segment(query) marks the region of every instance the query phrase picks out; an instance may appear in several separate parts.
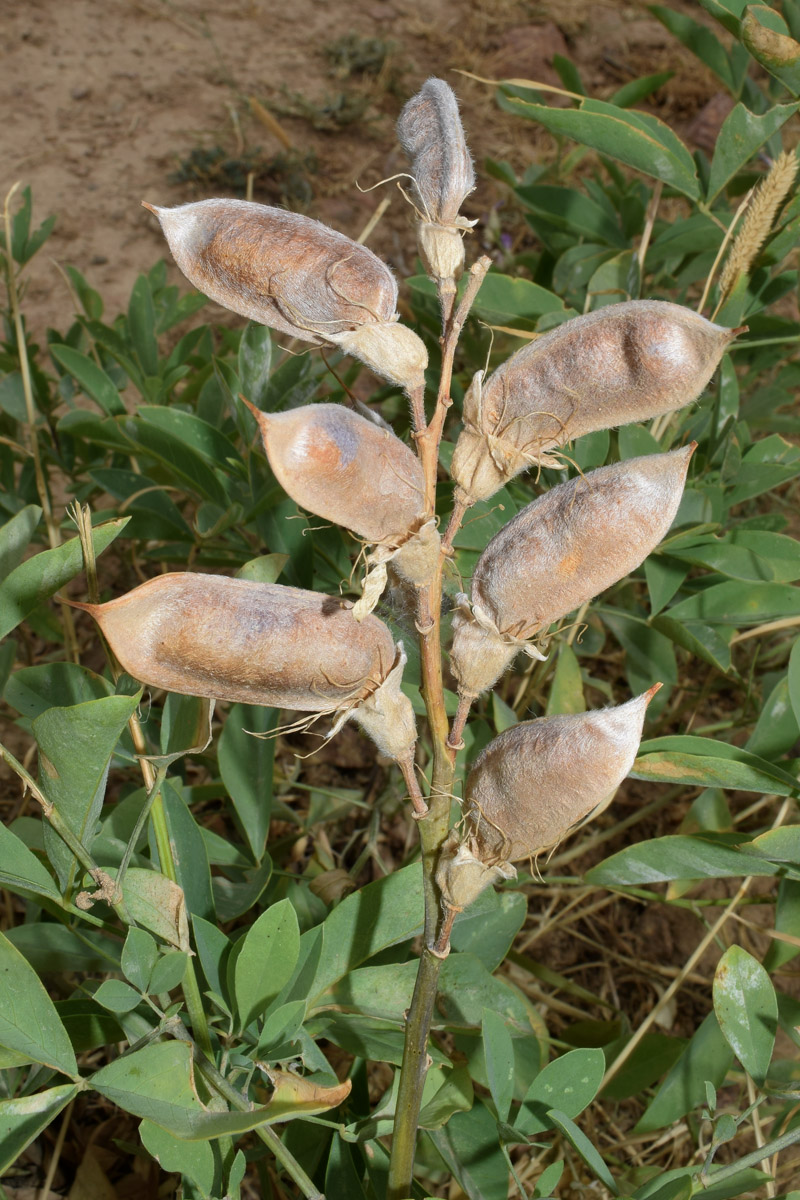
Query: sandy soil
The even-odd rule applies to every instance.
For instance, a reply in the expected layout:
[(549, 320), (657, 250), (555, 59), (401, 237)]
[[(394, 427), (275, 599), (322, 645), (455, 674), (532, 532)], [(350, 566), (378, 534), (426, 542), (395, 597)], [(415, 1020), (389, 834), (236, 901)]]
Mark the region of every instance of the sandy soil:
[[(441, 74), (455, 86), (461, 98), (465, 125), (479, 166), (486, 155), (510, 159), (518, 169), (550, 149), (548, 135), (496, 111), (491, 88), (456, 74), (457, 67), (490, 77), (515, 76), (559, 82), (550, 64), (554, 53), (576, 60), (591, 93), (603, 97), (637, 75), (670, 68), (677, 74), (656, 96), (654, 111), (684, 130), (716, 89), (713, 81), (643, 8), (612, 0), (544, 0), (353, 0), (347, 5), (308, 0), (279, 3), (269, 0), (69, 0), (0, 0), (0, 186), (4, 195), (15, 180), (32, 185), (36, 219), (57, 212), (56, 234), (29, 272), (26, 311), (34, 330), (68, 327), (71, 299), (51, 259), (75, 264), (106, 299), (108, 317), (123, 308), (137, 272), (148, 269), (165, 250), (154, 219), (138, 205), (142, 197), (164, 205), (231, 191), (209, 181), (174, 183), (170, 178), (192, 152), (216, 147), (235, 160), (255, 151), (268, 160), (285, 147), (251, 112), (251, 97), (276, 115), (296, 157), (315, 153), (319, 168), (307, 176), (311, 195), (285, 194), (285, 183), (258, 176), (253, 198), (301, 207), (356, 237), (383, 196), (392, 196), (391, 206), (369, 241), (402, 273), (414, 268), (409, 210), (392, 186), (362, 195), (354, 185), (368, 186), (405, 167), (392, 128), (403, 101), (430, 74)], [(393, 51), (379, 78), (354, 72), (347, 78), (333, 76), (325, 48), (346, 34), (392, 41)], [(361, 119), (326, 132), (304, 117), (284, 115), (299, 96), (311, 104), (366, 108)], [(471, 216), (485, 216), (501, 197), (491, 181), (482, 183), (466, 205)]]

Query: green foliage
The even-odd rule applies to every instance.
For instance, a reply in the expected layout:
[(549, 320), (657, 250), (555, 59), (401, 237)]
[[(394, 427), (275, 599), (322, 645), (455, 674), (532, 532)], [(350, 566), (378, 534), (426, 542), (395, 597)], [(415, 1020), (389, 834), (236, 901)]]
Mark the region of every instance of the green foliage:
[[(4, 756), (39, 802), (0, 833), (0, 877), (15, 922), (0, 937), (0, 1170), (6, 1171), (77, 1095), (93, 1092), (139, 1119), (143, 1149), (182, 1181), (184, 1196), (238, 1196), (245, 1169), (259, 1170), (265, 1145), (280, 1163), (282, 1193), (382, 1200), (423, 917), (423, 879), (410, 836), (379, 834), (404, 822), (402, 781), (367, 757), (372, 783), (357, 773), (316, 771), (276, 749), (277, 711), (142, 692), (91, 646), (92, 670), (73, 661), (91, 637), (53, 598), (81, 596), (85, 550), (64, 513), (64, 498), (89, 507), (101, 600), (126, 592), (144, 576), (185, 568), (357, 596), (356, 541), (300, 512), (276, 484), (239, 393), (264, 412), (292, 409), (311, 400), (344, 401), (357, 372), (336, 354), (284, 356), (270, 331), (253, 324), (234, 332), (197, 323), (203, 299), (170, 285), (163, 262), (134, 282), (127, 311), (108, 322), (101, 299), (75, 267), (67, 268), (81, 310), (43, 346), (17, 343), (11, 301), (0, 363), (0, 679), (12, 745), (37, 748), (37, 783), (9, 749)], [(614, 841), (580, 878), (561, 874), (561, 848), (523, 881), (538, 912), (542, 885), (572, 893), (569, 909), (606, 887), (621, 892), (620, 905), (691, 910), (713, 928), (725, 879), (767, 907), (770, 948), (729, 946), (677, 1035), (649, 1027), (637, 1035), (617, 986), (595, 991), (514, 946), (527, 917), (525, 894), (510, 887), (486, 892), (456, 919), (426, 1046), (431, 1062), (422, 1100), (416, 1195), (444, 1194), (450, 1175), (470, 1200), (505, 1200), (510, 1176), (541, 1200), (570, 1183), (640, 1200), (747, 1196), (763, 1186), (762, 1162), (797, 1143), (796, 1070), (776, 1034), (796, 1039), (797, 1001), (781, 989), (800, 945), (800, 827), (796, 816), (800, 719), (800, 557), (796, 518), (800, 471), (795, 260), (800, 204), (788, 196), (734, 290), (723, 294), (716, 262), (741, 200), (800, 108), (800, 8), (702, 0), (720, 28), (658, 5), (650, 10), (718, 79), (735, 100), (709, 161), (653, 115), (635, 110), (666, 77), (636, 79), (606, 101), (591, 98), (570, 62), (555, 64), (575, 103), (551, 108), (534, 86), (502, 85), (499, 106), (553, 134), (558, 152), (517, 179), (505, 163), (488, 163), (525, 217), (531, 244), (484, 280), (458, 350), (442, 463), (448, 466), (463, 397), (473, 375), (569, 317), (629, 298), (666, 298), (747, 324), (702, 400), (665, 420), (579, 438), (566, 459), (567, 475), (697, 440), (691, 477), (672, 530), (643, 566), (553, 635), (553, 653), (482, 700), (466, 733), (461, 770), (494, 735), (533, 715), (582, 712), (663, 681), (632, 773), (652, 797), (677, 801), (685, 821), (665, 820), (622, 843), (610, 809), (597, 842)], [(455, 572), (468, 578), (488, 539), (563, 472), (543, 468), (476, 506), (455, 540)], [(7, 272), (20, 272), (48, 240), (53, 218), (34, 228), (28, 188), (2, 241)], [(390, 47), (349, 36), (328, 49), (339, 76), (382, 69)], [(420, 274), (407, 281), (415, 327), (437, 357), (436, 286)], [(422, 715), (411, 617), (387, 602), (380, 612), (409, 651), (406, 685)], [(686, 1120), (685, 1162), (665, 1173), (646, 1147)], [(373, 400), (400, 434), (408, 428), (404, 404), (386, 387)], [(56, 506), (50, 518), (25, 446), (34, 437)], [(330, 125), (353, 118), (345, 98), (306, 115)], [(637, 1153), (610, 1147), (609, 1127), (635, 1133)], [(767, 1142), (753, 1158), (751, 1132), (756, 1113)], [(612, 945), (605, 965), (612, 979), (621, 955)], [(665, 1027), (668, 1002), (647, 1001)], [(539, 1174), (518, 1181), (534, 1154)]]

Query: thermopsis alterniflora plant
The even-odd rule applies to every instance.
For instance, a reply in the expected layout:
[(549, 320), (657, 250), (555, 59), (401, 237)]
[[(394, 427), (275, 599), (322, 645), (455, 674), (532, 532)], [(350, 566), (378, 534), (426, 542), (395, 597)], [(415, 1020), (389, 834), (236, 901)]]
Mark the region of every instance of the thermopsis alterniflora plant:
[[(410, 397), (414, 451), (381, 422), (329, 403), (275, 414), (255, 412), (271, 467), (288, 494), (305, 508), (354, 532), (371, 547), (370, 562), (382, 568), (378, 588), (369, 574), (357, 605), (292, 589), (200, 575), (167, 575), (107, 604), (90, 607), (120, 664), (142, 683), (190, 694), (338, 715), (332, 731), (351, 716), (402, 769), (419, 824), (429, 882), (421, 980), (409, 1014), (390, 1176), (392, 1197), (410, 1193), (413, 1146), (426, 1072), (424, 1055), (439, 964), (448, 954), (452, 918), (495, 879), (508, 879), (516, 861), (534, 862), (610, 798), (633, 764), (649, 699), (658, 687), (618, 708), (523, 723), (491, 743), (473, 766), (465, 783), (463, 833), (448, 832), (455, 757), (471, 701), (495, 682), (521, 648), (539, 657), (547, 630), (638, 566), (666, 534), (678, 508), (693, 447), (614, 464), (559, 485), (530, 504), (489, 543), (474, 572), (471, 597), (460, 596), (450, 661), (462, 701), (452, 730), (445, 715), (440, 630), (443, 579), (453, 538), (465, 510), (529, 467), (557, 462), (552, 453), (579, 435), (669, 413), (699, 397), (735, 333), (679, 306), (650, 300), (623, 303), (571, 320), (519, 351), (484, 381), (479, 372), (464, 401), (464, 426), (453, 455), (455, 506), (443, 544), (436, 530), (438, 450), (450, 397), (450, 372), (458, 335), (489, 263), (477, 261), (458, 305), (454, 301), (464, 262), (462, 202), (473, 186), (472, 168), (453, 92), (434, 78), (406, 105), (397, 127), (410, 160), (420, 251), (441, 298), (443, 370), (434, 407), (425, 405), (426, 347), (397, 317), (395, 278), (370, 250), (306, 217), (242, 201), (208, 200), (170, 209), (152, 206), (178, 265), (196, 286), (233, 311), (309, 342), (334, 345), (355, 355)], [(432, 775), (424, 797), (414, 776), (414, 721), (410, 703), (398, 686), (405, 658), (382, 623), (370, 615), (386, 579), (387, 565), (416, 588), (425, 703), (433, 745)]]
[[(356, 598), (234, 575), (234, 569), (169, 571), (100, 604), (85, 513), (78, 512), (92, 602), (66, 601), (95, 619), (109, 652), (120, 724), (109, 731), (109, 759), (127, 721), (145, 792), (103, 836), (117, 856), (109, 870), (99, 868), (84, 846), (99, 816), (94, 787), (79, 824), (47, 796), (60, 779), (45, 723), (38, 729), (41, 787), (9, 755), (68, 849), (45, 842), (73, 916), (104, 900), (127, 930), (119, 980), (107, 980), (93, 996), (111, 1012), (134, 1014), (123, 1032), (133, 1048), (92, 1074), (89, 1086), (142, 1119), (141, 1140), (165, 1168), (181, 1171), (187, 1196), (238, 1195), (233, 1138), (252, 1130), (310, 1200), (320, 1200), (314, 1153), (270, 1124), (305, 1114), (334, 1136), (326, 1181), (336, 1199), (364, 1196), (347, 1144), (365, 1143), (375, 1195), (404, 1200), (415, 1193), (414, 1154), (424, 1155), (426, 1182), (450, 1167), (473, 1200), (482, 1200), (487, 1185), (451, 1166), (458, 1154), (444, 1135), (417, 1143), (419, 1127), (437, 1133), (453, 1114), (469, 1115), (454, 1072), (442, 1089), (431, 1028), (448, 994), (461, 913), (509, 892), (521, 870), (535, 883), (564, 839), (607, 807), (637, 757), (647, 710), (662, 683), (647, 667), (619, 704), (522, 720), (475, 745), (485, 698), (520, 654), (529, 683), (578, 632), (589, 604), (638, 569), (671, 533), (702, 429), (673, 440), (667, 453), (641, 428), (636, 449), (613, 462), (553, 483), (574, 462), (574, 440), (655, 420), (654, 430), (700, 397), (741, 326), (744, 308), (720, 325), (674, 302), (631, 298), (561, 319), (494, 368), (473, 370), (460, 409), (453, 410), (454, 358), (491, 263), (484, 257), (466, 266), (472, 224), (460, 211), (475, 182), (455, 95), (444, 81), (431, 78), (403, 109), (396, 129), (410, 168), (400, 185), (415, 214), (420, 257), (436, 295), (441, 327), (438, 379), (421, 335), (399, 319), (397, 282), (388, 267), (366, 247), (308, 217), (239, 200), (212, 199), (168, 209), (149, 204), (183, 273), (202, 293), (250, 321), (299, 342), (351, 355), (408, 400), (411, 429), (407, 440), (362, 402), (301, 404), (277, 411), (254, 386), (229, 389), (238, 429), (249, 437), (248, 457), (300, 507), (360, 541)], [(318, 729), (329, 739), (353, 721), (400, 770), (421, 852), (422, 900), (405, 934), (383, 934), (381, 901), (346, 925), (346, 902), (302, 935), (290, 900), (272, 902), (236, 944), (193, 908), (191, 940), (182, 899), (192, 881), (181, 824), (187, 806), (164, 785), (180, 713), (200, 713), (188, 739), (202, 752), (215, 700), (230, 704), (219, 759), (237, 787), (236, 746), (266, 746), (264, 771), (271, 771), (271, 743), (249, 741), (270, 731), (266, 708), (301, 714), (282, 729)], [(591, 1168), (601, 1171), (568, 1114), (574, 1081), (557, 1093), (550, 1081), (511, 1118), (515, 1050), (501, 1014), (482, 1000), (477, 1024), (489, 1040), (469, 1072), (489, 1093), (505, 1171), (508, 1144), (557, 1127)], [(327, 1063), (315, 1044), (345, 1021), (340, 1043), (362, 1058), (359, 988), (378, 996), (366, 1025), (401, 1071), (375, 1114), (356, 1129), (320, 1117), (344, 1102), (351, 1085), (319, 1086)], [(125, 673), (151, 689), (206, 702), (170, 710), (161, 727), (161, 755), (150, 755)], [(479, 549), (465, 578), (455, 562), (466, 522), (479, 519), (511, 495), (517, 511)], [(417, 973), (399, 1047), (380, 1007), (383, 995), (370, 970), (398, 970), (389, 987), (403, 991), (412, 962)], [(87, 1081), (55, 1034), (44, 1065), (74, 1079), (51, 1098), (53, 1114)], [(244, 877), (226, 919), (241, 917), (261, 896), (268, 876), (260, 867)], [(722, 280), (720, 307), (748, 278), (739, 240)], [(188, 422), (180, 427), (201, 439), (205, 458), (225, 459), (227, 444)], [(419, 962), (391, 959), (392, 947), (413, 937), (423, 925)], [(159, 872), (143, 870), (142, 843), (150, 812)], [(86, 374), (124, 427), (128, 415), (97, 374)], [(120, 486), (121, 469), (93, 465), (100, 486)], [(200, 959), (214, 1019), (207, 1022), (193, 957)], [(399, 636), (392, 597), (414, 598)], [(168, 1000), (181, 985), (191, 1034)], [(181, 1080), (180, 1103), (165, 1100), (160, 1080)], [(150, 490), (133, 471), (131, 504)], [(0, 943), (3, 970), (19, 969), (17, 958)], [(63, 345), (58, 361), (75, 370), (75, 350)], [(384, 950), (391, 952), (379, 968), (357, 969)], [(235, 505), (214, 520), (235, 530)], [(261, 1094), (256, 1070), (272, 1085), (268, 1103)], [(170, 946), (160, 958), (147, 928)], [(145, 1003), (156, 1023), (133, 1020)], [(776, 166), (790, 181), (794, 170), (781, 158)], [(251, 794), (270, 781), (247, 780)], [(143, 371), (143, 395), (156, 375)], [(80, 429), (81, 412), (64, 431)]]

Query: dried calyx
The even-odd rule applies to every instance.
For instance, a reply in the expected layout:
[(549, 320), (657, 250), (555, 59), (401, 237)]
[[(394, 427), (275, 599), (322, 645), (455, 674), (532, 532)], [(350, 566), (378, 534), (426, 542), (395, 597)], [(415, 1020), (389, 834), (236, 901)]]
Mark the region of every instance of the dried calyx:
[(475, 223), (459, 215), (462, 202), (475, 186), (474, 170), (464, 134), (454, 93), (446, 82), (432, 77), (405, 106), (396, 125), (399, 141), (411, 161), (414, 184), (413, 199), (421, 221), (418, 230), (420, 252), (428, 274), (435, 279), (457, 279), (463, 271), (464, 257), (462, 234)]
[(418, 456), (389, 429), (339, 405), (322, 403), (278, 413), (264, 414), (249, 405), (258, 422), (268, 459), (279, 483), (298, 504), (315, 514), (344, 527), (376, 547), (367, 561), (372, 569), (365, 590), (365, 603), (355, 606), (357, 619), (374, 607), (386, 578), (386, 565), (390, 560), (400, 574), (418, 587), (428, 583), (437, 567), (440, 541), (433, 515), (425, 511), (425, 480)]
[(657, 684), (624, 705), (592, 712), (545, 717), (513, 726), (492, 741), (477, 759), (467, 778), (463, 804), (466, 822), (466, 834), (460, 841), (452, 840), (443, 853), (436, 878), (446, 907), (463, 908), (490, 883), (507, 876), (512, 862), (532, 861), (551, 850), (590, 817), (602, 812), (632, 767), (639, 747), (646, 708), (661, 685)]
[(389, 268), (366, 247), (301, 214), (239, 200), (211, 199), (172, 208), (145, 205), (158, 218), (178, 266), (198, 289), (223, 306), (247, 318), (313, 344), (334, 344), (362, 361), (382, 377), (412, 392), (422, 389), (428, 353), (415, 332), (397, 322), (397, 285)]
[(562, 466), (553, 451), (585, 433), (644, 420), (679, 409), (699, 396), (738, 330), (725, 329), (681, 306), (665, 302), (643, 300), (612, 305), (566, 322), (515, 353), (485, 381), (477, 374), (464, 400), (464, 424), (452, 461), (451, 474), (456, 483), (456, 502), (462, 509), (491, 495), (517, 474), (533, 465)]
[(174, 573), (156, 577), (120, 598), (98, 605), (70, 602), (93, 615), (123, 669), (146, 685), (185, 694), (333, 716), (333, 733), (351, 718), (361, 725), (385, 754), (394, 759), (412, 776), (416, 726), (410, 702), (400, 690), (405, 655), (383, 622), (374, 617), (356, 623), (349, 601), (289, 587), (194, 573)]
[(461, 697), (469, 701), (494, 683), (521, 649), (535, 657), (545, 657), (530, 640), (634, 570), (666, 535), (678, 510), (694, 445), (673, 451), (636, 458), (600, 468), (552, 488), (518, 513), (488, 544), (475, 567), (470, 598), (461, 594), (454, 622), (454, 640), (450, 659)]

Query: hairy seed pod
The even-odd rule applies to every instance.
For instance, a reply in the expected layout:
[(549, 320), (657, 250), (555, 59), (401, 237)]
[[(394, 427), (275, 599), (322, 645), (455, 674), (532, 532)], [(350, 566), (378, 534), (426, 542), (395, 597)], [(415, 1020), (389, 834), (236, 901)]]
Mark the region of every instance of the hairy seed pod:
[(258, 422), (268, 459), (279, 483), (297, 503), (311, 512), (346, 528), (379, 548), (380, 562), (392, 560), (399, 571), (419, 586), (430, 578), (438, 563), (439, 536), (425, 511), (425, 481), (419, 457), (389, 429), (339, 405), (322, 403), (278, 413), (262, 413), (250, 406)]
[(464, 507), (491, 496), (510, 479), (532, 465), (561, 466), (551, 451), (586, 433), (648, 419), (680, 408), (699, 397), (736, 332), (714, 324), (684, 307), (666, 302), (645, 300), (615, 304), (565, 322), (515, 353), (484, 382), (479, 371), (464, 400), (464, 428), (457, 443), (451, 466), (458, 502)]
[(512, 726), (491, 742), (479, 756), (467, 777), (463, 805), (469, 828), (468, 846), (477, 859), (489, 865), (532, 859), (554, 847), (579, 824), (604, 809), (632, 767), (639, 747), (646, 708), (661, 684), (657, 685), (623, 705), (592, 712), (546, 717)]
[(636, 458), (603, 467), (556, 486), (522, 509), (488, 544), (476, 566), (471, 583), (471, 604), (464, 595), (454, 619), (454, 638), (451, 662), (462, 696), (473, 697), (492, 685), (522, 648), (536, 656), (538, 651), (527, 642), (634, 570), (666, 535), (678, 510), (695, 443), (673, 451)]
[(183, 694), (317, 713), (331, 713), (337, 717), (335, 729), (349, 717), (363, 724), (382, 750), (396, 759), (407, 756), (415, 741), (415, 725), (410, 703), (398, 688), (405, 658), (385, 624), (373, 616), (356, 623), (350, 602), (305, 590), (205, 574), (175, 573), (158, 576), (119, 598), (99, 605), (72, 603), (93, 615), (123, 669), (145, 684)]
[(158, 217), (176, 263), (194, 286), (219, 304), (247, 318), (313, 344), (333, 343), (360, 359), (386, 379), (410, 390), (422, 387), (428, 352), (416, 334), (396, 321), (397, 285), (389, 268), (369, 249), (316, 221), (297, 213), (240, 200), (210, 199), (173, 208), (160, 208), (144, 203)]
[(434, 278), (457, 278), (463, 269), (464, 253), (461, 233), (473, 224), (458, 215), (462, 202), (475, 186), (474, 170), (461, 123), (456, 97), (447, 83), (439, 78), (430, 78), (416, 95), (407, 102), (397, 122), (397, 132), (400, 143), (411, 161), (415, 202), (418, 206), (421, 223), (419, 229), (420, 250), (428, 272)]

